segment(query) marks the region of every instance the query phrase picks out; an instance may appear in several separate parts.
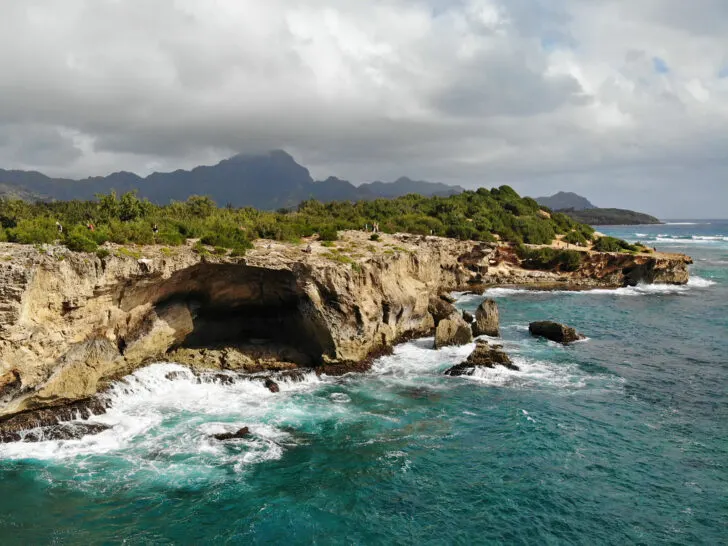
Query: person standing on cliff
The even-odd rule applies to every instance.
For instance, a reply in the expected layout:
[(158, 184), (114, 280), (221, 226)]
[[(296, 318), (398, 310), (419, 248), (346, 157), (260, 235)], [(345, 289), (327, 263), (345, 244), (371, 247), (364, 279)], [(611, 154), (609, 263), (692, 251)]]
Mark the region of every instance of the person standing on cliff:
[(63, 227), (61, 223), (58, 221), (56, 221), (56, 225), (58, 234), (61, 235), (62, 235), (63, 231)]

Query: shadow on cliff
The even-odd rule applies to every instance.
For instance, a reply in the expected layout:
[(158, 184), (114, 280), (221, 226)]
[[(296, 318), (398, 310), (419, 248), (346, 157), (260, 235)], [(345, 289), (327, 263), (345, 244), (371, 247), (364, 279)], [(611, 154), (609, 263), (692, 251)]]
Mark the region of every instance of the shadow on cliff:
[[(136, 354), (149, 354), (169, 352), (179, 349), (216, 349), (234, 347), (244, 353), (280, 355), (285, 354), (287, 360), (299, 365), (309, 366), (321, 363), (324, 355), (334, 355), (334, 344), (328, 331), (316, 308), (291, 271), (266, 269), (236, 264), (210, 264), (202, 263), (175, 273), (168, 279), (155, 282), (138, 283), (126, 289), (121, 296), (119, 306), (124, 312), (151, 302), (154, 308), (138, 326), (120, 339), (120, 349), (125, 357), (134, 359)], [(160, 332), (159, 320), (169, 328), (168, 335), (155, 335), (155, 330)]]

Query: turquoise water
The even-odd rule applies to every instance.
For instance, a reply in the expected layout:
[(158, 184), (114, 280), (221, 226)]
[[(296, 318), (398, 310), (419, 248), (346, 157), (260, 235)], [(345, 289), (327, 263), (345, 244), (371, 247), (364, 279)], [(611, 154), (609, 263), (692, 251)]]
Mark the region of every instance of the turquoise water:
[[(581, 293), (490, 290), (500, 305), (504, 344), (523, 371), (485, 370), (474, 378), (443, 377), (445, 368), (464, 359), (473, 347), (434, 351), (428, 338), (403, 345), (367, 374), (283, 384), (281, 394), (271, 394), (258, 383), (198, 384), (183, 372), (171, 381), (164, 375), (181, 367), (164, 363), (141, 370), (115, 388), (110, 414), (97, 418), (115, 427), (98, 436), (76, 441), (0, 445), (0, 544), (245, 544), (249, 543), (326, 544), (720, 544), (728, 541), (728, 221), (698, 224), (604, 228), (600, 231), (694, 256), (693, 278), (687, 287), (650, 286)], [(528, 321), (553, 318), (574, 325), (590, 339), (567, 348), (528, 337)], [(210, 434), (249, 425), (253, 437), (224, 445), (209, 439)], [(473, 310), (482, 298), (463, 295), (458, 305)]]

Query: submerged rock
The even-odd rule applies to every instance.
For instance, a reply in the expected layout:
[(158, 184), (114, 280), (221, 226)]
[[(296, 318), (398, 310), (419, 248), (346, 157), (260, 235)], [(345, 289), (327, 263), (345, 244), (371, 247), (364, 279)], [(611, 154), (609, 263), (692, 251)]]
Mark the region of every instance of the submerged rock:
[(46, 442), (54, 440), (78, 440), (86, 436), (91, 436), (95, 434), (99, 434), (111, 428), (111, 426), (100, 423), (61, 423), (57, 425), (30, 430), (22, 434), (16, 432), (9, 435), (4, 434), (0, 437), (0, 441), (5, 442)]
[(21, 432), (16, 432), (0, 433), (0, 443), (15, 442), (19, 441), (28, 442), (35, 442), (79, 439), (85, 436), (91, 435), (95, 435), (110, 429), (111, 426), (100, 423), (72, 422), (68, 422), (55, 425), (33, 429)]
[(280, 388), (278, 384), (270, 378), (266, 378), (264, 384), (267, 389), (272, 393), (276, 393), (280, 392)]
[(215, 434), (213, 436), (216, 440), (223, 441), (234, 439), (241, 439), (246, 437), (250, 435), (249, 427), (244, 427), (235, 432)]
[[(80, 433), (84, 426), (89, 426), (88, 431), (97, 425), (90, 423), (77, 423), (78, 420), (88, 419), (93, 416), (105, 413), (108, 407), (108, 402), (98, 397), (93, 397), (88, 399), (78, 401), (64, 405), (27, 411), (0, 419), (0, 442), (10, 442), (22, 440), (31, 431), (38, 429), (51, 435), (63, 435), (66, 424), (75, 427), (79, 432), (78, 438), (90, 432)], [(47, 439), (65, 439), (65, 438), (48, 438)]]
[(475, 316), (475, 321), (472, 326), (473, 330), (473, 335), (476, 337), (483, 335), (494, 337), (500, 337), (499, 324), (499, 313), (497, 305), (495, 301), (491, 299), (486, 299), (481, 304), (476, 311)]
[(472, 342), (472, 332), (471, 327), (462, 317), (459, 313), (456, 312), (451, 314), (448, 318), (441, 320), (438, 324), (436, 328), (434, 348), (437, 349), (448, 346), (464, 345)]
[(473, 323), (474, 319), (474, 316), (469, 312), (464, 310), (462, 313), (463, 318), (466, 322), (470, 324)]
[(502, 350), (502, 346), (498, 345), (490, 346), (487, 341), (477, 340), (476, 347), (465, 362), (454, 366), (445, 371), (445, 375), (454, 376), (473, 375), (477, 367), (493, 368), (497, 365), (503, 366), (514, 371), (519, 371), (519, 367), (514, 364), (506, 353)]
[(558, 343), (566, 344), (583, 339), (585, 337), (578, 333), (574, 328), (558, 323), (551, 321), (541, 321), (537, 322), (533, 322), (529, 324), (529, 331), (533, 336), (542, 337)]

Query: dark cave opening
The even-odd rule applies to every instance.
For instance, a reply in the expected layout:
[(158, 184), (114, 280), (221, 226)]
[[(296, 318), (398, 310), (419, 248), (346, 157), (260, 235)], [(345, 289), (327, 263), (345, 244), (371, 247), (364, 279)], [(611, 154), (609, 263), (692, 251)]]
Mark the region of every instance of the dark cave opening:
[(311, 325), (300, 312), (300, 306), (306, 302), (293, 300), (280, 303), (274, 306), (270, 305), (243, 304), (231, 307), (222, 307), (196, 302), (192, 304), (194, 329), (185, 339), (180, 347), (197, 349), (233, 346), (243, 350), (247, 348), (255, 352), (282, 353), (304, 365), (312, 365), (320, 362), (324, 350), (316, 336), (311, 333)]
[(176, 303), (183, 303), (191, 311), (193, 329), (176, 348), (196, 349), (234, 347), (242, 352), (257, 356), (276, 357), (302, 365), (315, 365), (321, 362), (324, 355), (333, 353), (333, 345), (330, 334), (319, 318), (310, 299), (297, 284), (295, 275), (290, 270), (277, 270), (253, 267), (242, 264), (200, 264), (174, 274), (171, 278), (153, 287), (127, 294), (128, 305), (134, 305), (141, 298), (148, 297), (153, 290), (157, 309)]

